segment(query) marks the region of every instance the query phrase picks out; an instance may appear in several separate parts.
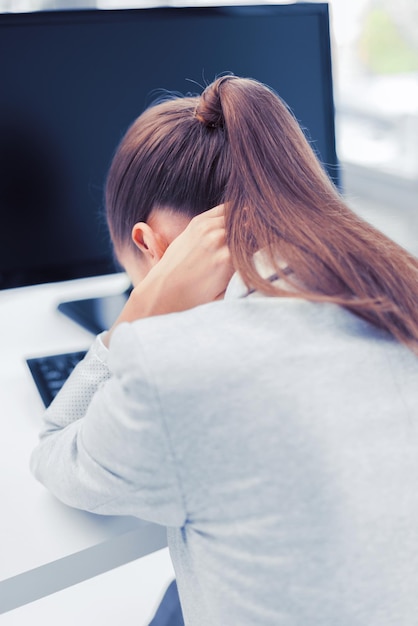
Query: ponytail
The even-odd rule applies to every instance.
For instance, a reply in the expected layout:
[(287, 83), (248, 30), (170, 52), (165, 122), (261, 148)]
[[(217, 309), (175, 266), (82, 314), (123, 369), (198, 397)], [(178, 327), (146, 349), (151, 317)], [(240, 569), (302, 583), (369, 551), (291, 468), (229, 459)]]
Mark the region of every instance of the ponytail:
[[(197, 107), (199, 118), (222, 129), (227, 134), (231, 157), (231, 171), (226, 193), (227, 200), (226, 223), (228, 241), (234, 265), (248, 287), (269, 294), (304, 298), (311, 301), (335, 303), (342, 306), (388, 332), (418, 352), (418, 260), (350, 210), (323, 169), (293, 115), (283, 101), (267, 87), (253, 80), (227, 76), (217, 80), (204, 91)], [(258, 273), (254, 263), (254, 253), (258, 250), (264, 250), (275, 273), (292, 286), (291, 290), (279, 288)], [(285, 271), (279, 261), (284, 259), (292, 272)]]

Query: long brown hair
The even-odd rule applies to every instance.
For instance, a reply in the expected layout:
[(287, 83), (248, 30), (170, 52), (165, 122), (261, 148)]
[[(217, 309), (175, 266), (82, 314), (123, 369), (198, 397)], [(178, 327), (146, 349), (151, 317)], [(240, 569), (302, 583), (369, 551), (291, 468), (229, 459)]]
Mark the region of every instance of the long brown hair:
[[(108, 223), (115, 246), (130, 245), (132, 226), (139, 221), (146, 221), (154, 208), (165, 207), (192, 217), (222, 202), (226, 203), (226, 232), (233, 263), (247, 285), (270, 295), (299, 297), (313, 301), (337, 303), (388, 332), (418, 353), (418, 260), (412, 255), (358, 216), (349, 208), (325, 172), (288, 107), (271, 89), (257, 81), (228, 75), (217, 79), (205, 89), (200, 97), (175, 98), (160, 103), (145, 111), (128, 130), (114, 157), (107, 180), (106, 201)], [(292, 291), (277, 287), (258, 273), (254, 264), (254, 252), (265, 249), (278, 276), (292, 285)], [(292, 272), (290, 276), (281, 268), (278, 259), (284, 259)]]

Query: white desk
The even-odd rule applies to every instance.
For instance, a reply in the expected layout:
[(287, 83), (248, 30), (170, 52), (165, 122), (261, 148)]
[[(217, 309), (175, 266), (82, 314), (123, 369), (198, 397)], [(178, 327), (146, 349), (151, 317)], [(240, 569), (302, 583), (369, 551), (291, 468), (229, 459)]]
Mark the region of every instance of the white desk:
[(166, 533), (163, 527), (143, 522), (132, 517), (108, 517), (95, 515), (69, 508), (57, 501), (31, 476), (28, 465), (31, 452), (36, 444), (44, 408), (24, 358), (89, 348), (93, 336), (56, 310), (57, 303), (66, 300), (118, 293), (127, 287), (126, 276), (119, 274), (111, 276), (30, 287), (0, 292), (0, 503), (0, 613), (6, 612), (109, 570), (166, 546)]

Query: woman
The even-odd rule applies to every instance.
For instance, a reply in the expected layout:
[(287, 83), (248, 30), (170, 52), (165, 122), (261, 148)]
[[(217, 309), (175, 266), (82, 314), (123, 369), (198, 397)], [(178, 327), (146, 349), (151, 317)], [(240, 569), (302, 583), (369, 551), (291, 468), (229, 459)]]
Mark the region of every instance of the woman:
[(142, 114), (127, 132), (114, 156), (106, 186), (107, 217), (116, 255), (130, 276), (135, 288), (113, 329), (97, 340), (46, 413), (44, 430), (32, 458), (32, 472), (54, 493), (69, 505), (104, 514), (131, 514), (166, 526), (186, 625), (311, 625), (368, 626), (411, 625), (417, 621), (416, 576), (418, 565), (418, 434), (418, 261), (350, 211), (322, 169), (293, 116), (277, 95), (257, 81), (225, 75), (208, 86), (200, 97), (165, 100)]

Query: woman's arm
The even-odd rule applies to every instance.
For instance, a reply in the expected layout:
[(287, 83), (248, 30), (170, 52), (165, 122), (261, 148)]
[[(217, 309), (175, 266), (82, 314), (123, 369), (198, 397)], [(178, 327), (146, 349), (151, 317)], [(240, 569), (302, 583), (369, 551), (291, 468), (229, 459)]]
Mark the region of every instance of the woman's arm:
[[(175, 462), (166, 430), (157, 392), (149, 379), (139, 338), (130, 325), (123, 324), (113, 338), (114, 350), (109, 353), (109, 370), (111, 374), (108, 379), (99, 383), (81, 419), (73, 419), (74, 407), (80, 408), (86, 388), (81, 389), (77, 384), (77, 377), (70, 377), (66, 386), (50, 406), (46, 415), (47, 426), (31, 456), (31, 472), (50, 492), (67, 505), (92, 512), (109, 515), (133, 515), (143, 519), (170, 526), (182, 526), (186, 517), (181, 489), (177, 478)], [(85, 364), (81, 363), (78, 375), (87, 380), (85, 373), (91, 373), (94, 355)]]
[[(233, 272), (226, 246), (222, 208), (218, 207), (193, 219), (181, 235), (169, 246), (161, 259), (132, 293), (121, 315), (110, 331), (97, 339), (83, 361), (78, 365), (46, 412), (39, 443), (31, 457), (31, 469), (36, 478), (61, 500), (74, 507), (107, 514), (130, 514), (168, 525), (181, 525), (184, 521), (184, 508), (169, 444), (166, 438), (153, 388), (147, 383), (147, 373), (137, 338), (129, 325), (123, 323), (146, 317), (184, 310), (215, 299), (223, 294)], [(112, 350), (108, 351), (101, 341), (107, 344), (112, 336)], [(112, 334), (119, 327), (118, 333)]]

